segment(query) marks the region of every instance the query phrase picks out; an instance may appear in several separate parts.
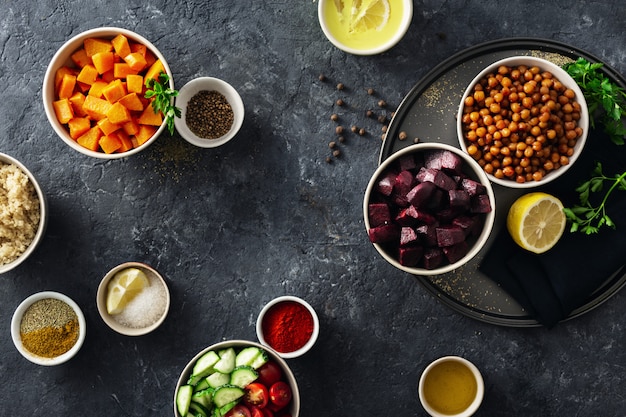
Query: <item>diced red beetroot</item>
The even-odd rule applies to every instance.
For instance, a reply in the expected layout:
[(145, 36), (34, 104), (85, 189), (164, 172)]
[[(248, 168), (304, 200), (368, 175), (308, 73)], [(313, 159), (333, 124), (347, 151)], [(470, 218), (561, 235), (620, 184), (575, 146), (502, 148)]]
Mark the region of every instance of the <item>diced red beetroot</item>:
[(464, 211), (468, 209), (470, 205), (470, 197), (468, 193), (464, 190), (449, 190), (448, 193), (449, 197), (449, 201), (450, 207), (462, 209)]
[(465, 235), (468, 236), (475, 234), (475, 232), (480, 230), (482, 223), (481, 219), (477, 216), (464, 215), (460, 215), (452, 220), (452, 224), (461, 227), (464, 231)]
[(451, 190), (457, 188), (457, 184), (450, 176), (446, 175), (443, 171), (430, 168), (424, 168), (419, 171), (416, 177), (418, 181), (424, 182), (428, 181), (434, 183), (438, 187), (445, 190)]
[(460, 182), (461, 188), (467, 192), (471, 196), (482, 194), (486, 193), (486, 187), (480, 183), (469, 178), (463, 178)]
[(435, 247), (430, 248), (425, 248), (423, 255), (423, 260), (422, 262), (425, 269), (431, 270), (436, 268), (441, 265), (444, 259), (444, 255), (442, 249)]
[(391, 219), (389, 207), (386, 203), (372, 203), (368, 205), (368, 212), (370, 227), (377, 227), (381, 225), (388, 224), (391, 222)]
[(408, 206), (400, 211), (394, 220), (401, 226), (409, 226), (417, 224), (417, 220), (418, 214), (417, 209), (413, 206)]
[(437, 238), (436, 229), (438, 226), (437, 222), (434, 224), (427, 224), (419, 226), (415, 230), (418, 237), (420, 241), (424, 246), (431, 247), (437, 246)]
[(410, 227), (403, 227), (401, 228), (400, 239), (400, 244), (401, 246), (405, 246), (411, 244), (416, 243), (418, 239), (418, 237), (414, 229)]
[(441, 209), (435, 213), (436, 219), (443, 223), (449, 223), (453, 221), (453, 219), (460, 215), (464, 210), (458, 208), (452, 207), (448, 207)]
[(459, 174), (462, 172), (462, 161), (461, 157), (448, 150), (434, 150), (426, 154), (424, 164), (426, 168), (433, 168), (439, 170), (445, 169)]
[(410, 171), (406, 170), (402, 171), (396, 176), (394, 188), (394, 192), (399, 195), (405, 195), (414, 187), (415, 183), (414, 175)]
[(408, 202), (414, 206), (419, 208), (427, 206), (430, 200), (431, 196), (436, 189), (436, 185), (431, 182), (421, 182), (414, 187), (407, 193), (406, 197)]
[(401, 156), (397, 161), (397, 166), (399, 171), (410, 170), (417, 170), (418, 166), (418, 163), (416, 160), (416, 155), (414, 154), (408, 154)]
[(444, 247), (443, 251), (449, 263), (451, 264), (456, 262), (466, 255), (469, 249), (468, 245), (465, 240), (464, 240), (452, 246)]
[(464, 241), (465, 241), (465, 235), (463, 230), (461, 227), (454, 225), (444, 225), (436, 228), (437, 239), (437, 243), (439, 247), (443, 247), (452, 246)]
[(492, 209), (488, 194), (480, 194), (482, 195), (477, 195), (471, 198), (471, 202), (470, 211), (473, 213), (489, 213)]
[(388, 172), (381, 178), (380, 178), (376, 185), (376, 190), (380, 193), (385, 196), (389, 196), (392, 194), (395, 183), (396, 175), (392, 172)]
[(446, 199), (444, 197), (445, 193), (442, 189), (436, 188), (432, 194), (429, 201), (428, 208), (431, 212), (436, 212), (443, 209), (447, 203)]
[(383, 243), (397, 241), (400, 235), (400, 229), (396, 225), (391, 224), (387, 225), (384, 225), (368, 229), (368, 235), (371, 243)]
[(399, 260), (398, 258), (400, 264), (408, 267), (412, 267), (418, 265), (419, 261), (421, 260), (423, 252), (423, 248), (420, 246), (410, 246), (406, 247), (400, 247), (399, 250)]

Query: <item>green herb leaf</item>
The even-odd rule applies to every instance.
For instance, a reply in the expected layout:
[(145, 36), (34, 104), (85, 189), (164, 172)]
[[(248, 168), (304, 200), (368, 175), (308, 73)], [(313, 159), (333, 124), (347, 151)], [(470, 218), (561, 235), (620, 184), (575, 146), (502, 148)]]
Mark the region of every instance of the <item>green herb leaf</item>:
[(175, 117), (181, 117), (181, 109), (177, 107), (173, 104), (173, 99), (178, 95), (178, 91), (165, 86), (169, 86), (169, 77), (166, 73), (162, 72), (158, 75), (158, 80), (151, 78), (147, 79), (145, 84), (147, 88), (144, 97), (148, 99), (153, 99), (152, 106), (155, 113), (161, 112), (164, 116), (167, 127), (171, 136), (174, 134), (175, 126), (174, 121)]

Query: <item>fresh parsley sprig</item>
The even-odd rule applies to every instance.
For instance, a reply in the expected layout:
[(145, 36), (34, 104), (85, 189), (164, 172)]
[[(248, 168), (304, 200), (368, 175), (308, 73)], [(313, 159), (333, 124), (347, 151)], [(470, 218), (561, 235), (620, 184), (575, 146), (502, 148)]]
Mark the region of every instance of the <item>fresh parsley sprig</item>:
[(170, 135), (173, 135), (175, 127), (173, 118), (181, 116), (181, 109), (172, 104), (172, 99), (178, 95), (178, 91), (167, 86), (169, 82), (169, 77), (166, 73), (162, 72), (158, 75), (158, 80), (153, 78), (148, 78), (145, 83), (147, 89), (144, 96), (146, 99), (154, 98), (152, 106), (155, 113), (161, 112), (164, 116)]
[[(618, 85), (612, 82), (605, 74), (600, 71), (603, 65), (602, 63), (592, 63), (583, 58), (578, 58), (576, 61), (564, 64), (563, 68), (577, 83), (581, 88), (587, 102), (592, 126), (595, 126), (594, 120), (594, 116), (598, 117), (603, 125), (605, 132), (615, 144), (623, 145), (626, 132), (622, 117), (626, 115), (626, 92)], [(597, 111), (601, 115), (596, 115)]]
[[(598, 233), (599, 229), (604, 226), (615, 228), (615, 224), (606, 212), (606, 203), (611, 193), (615, 190), (619, 190), (626, 191), (626, 172), (612, 177), (607, 177), (602, 170), (602, 164), (598, 162), (592, 173), (592, 177), (588, 180), (578, 186), (575, 190), (579, 195), (580, 204), (564, 209), (565, 214), (567, 218), (571, 223), (570, 232), (574, 232), (579, 231), (588, 235)], [(605, 193), (603, 197), (597, 205), (593, 205), (591, 202), (592, 193), (598, 193), (602, 191), (606, 182), (612, 183), (610, 187)]]

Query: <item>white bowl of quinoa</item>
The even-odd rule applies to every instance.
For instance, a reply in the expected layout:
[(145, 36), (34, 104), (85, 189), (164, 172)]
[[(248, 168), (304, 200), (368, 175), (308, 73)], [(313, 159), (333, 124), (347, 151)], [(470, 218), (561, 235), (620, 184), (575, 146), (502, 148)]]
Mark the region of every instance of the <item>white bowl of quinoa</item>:
[(42, 239), (45, 232), (47, 221), (47, 204), (45, 196), (33, 174), (18, 160), (8, 155), (0, 153), (0, 273), (4, 273), (15, 268), (27, 259), (34, 251)]
[(11, 333), (14, 344), (18, 351), (29, 361), (39, 365), (50, 366), (62, 364), (76, 355), (84, 342), (86, 335), (86, 321), (81, 309), (72, 299), (65, 295), (54, 291), (44, 291), (32, 295), (27, 298), (18, 306), (13, 315), (11, 323)]
[(181, 109), (181, 117), (175, 119), (175, 127), (179, 134), (187, 141), (196, 146), (204, 148), (211, 148), (218, 147), (226, 143), (236, 136), (243, 123), (245, 110), (242, 99), (235, 88), (225, 81), (211, 77), (200, 77), (190, 81), (181, 88), (176, 99), (176, 106)]

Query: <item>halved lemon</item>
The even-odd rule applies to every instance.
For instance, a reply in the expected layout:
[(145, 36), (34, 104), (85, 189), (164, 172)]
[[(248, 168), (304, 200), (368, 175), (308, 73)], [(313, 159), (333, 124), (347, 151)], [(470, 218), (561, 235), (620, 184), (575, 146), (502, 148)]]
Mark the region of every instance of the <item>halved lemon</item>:
[(350, 25), (350, 32), (363, 32), (371, 30), (380, 30), (388, 23), (390, 12), (390, 8), (388, 0), (355, 0), (352, 7), (352, 13)]
[(137, 268), (126, 268), (118, 273), (112, 278), (107, 287), (107, 298), (106, 303), (108, 313), (113, 315), (121, 313), (128, 303), (145, 288), (150, 285), (149, 280), (143, 271)]
[(563, 211), (563, 205), (558, 198), (543, 192), (532, 192), (519, 197), (510, 207), (507, 218), (507, 228), (514, 241), (521, 247), (533, 253), (543, 253), (554, 247), (563, 234), (566, 223), (566, 217)]

